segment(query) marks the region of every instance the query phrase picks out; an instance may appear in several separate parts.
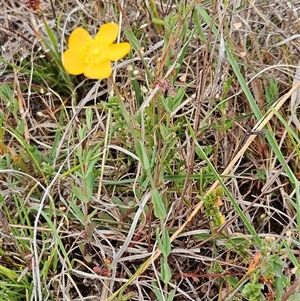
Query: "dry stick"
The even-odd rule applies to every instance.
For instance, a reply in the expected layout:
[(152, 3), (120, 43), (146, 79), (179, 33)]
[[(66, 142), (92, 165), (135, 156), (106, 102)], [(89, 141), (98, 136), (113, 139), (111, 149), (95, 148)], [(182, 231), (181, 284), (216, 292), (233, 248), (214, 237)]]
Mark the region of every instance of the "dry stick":
[(282, 301), (286, 301), (292, 294), (296, 289), (298, 285), (299, 287), (300, 282), (300, 278), (297, 278), (287, 291), (285, 292), (282, 298)]
[[(15, 81), (16, 84), (17, 96), (19, 106), (19, 110), (21, 117), (24, 123), (24, 132), (25, 140), (28, 144), (29, 142), (29, 133), (27, 121), (24, 109), (24, 103), (25, 103), (23, 95), (21, 91), (20, 85), (17, 74), (16, 68), (13, 68)], [(12, 32), (15, 33), (23, 38), (24, 37), (13, 30), (8, 28), (8, 23), (6, 27), (1, 26), (2, 28), (7, 29)], [(14, 57), (13, 55), (11, 43), (9, 48), (11, 57), (13, 58)], [(30, 40), (29, 42), (32, 44), (32, 43)], [(12, 63), (14, 64), (14, 59)], [(28, 41), (26, 38), (24, 39)]]
[[(289, 97), (300, 87), (300, 81), (299, 83), (292, 87), (289, 92), (285, 94), (285, 95), (278, 103), (273, 109), (271, 108), (265, 118), (263, 117), (256, 125), (253, 129), (253, 131), (258, 131), (262, 130), (271, 119), (274, 114), (274, 110), (278, 111)], [(161, 254), (161, 250), (157, 249), (152, 257), (148, 258), (148, 260), (143, 264), (140, 267), (130, 279), (117, 291), (110, 297), (105, 301), (110, 301), (117, 297), (119, 293), (125, 289), (129, 285), (134, 281), (151, 265), (152, 261), (156, 260)], [(224, 176), (228, 175), (237, 161), (239, 160), (246, 150), (256, 137), (255, 135), (250, 135), (244, 144), (239, 151), (235, 156), (231, 162), (223, 172), (220, 176)], [(182, 225), (182, 226), (178, 228), (176, 232), (171, 236), (170, 241), (174, 241), (187, 225), (199, 211), (203, 205), (203, 201), (200, 201), (196, 206), (186, 221)], [(206, 193), (205, 195), (207, 195), (214, 191), (219, 185), (219, 181), (215, 181), (214, 183)], [(224, 181), (227, 179), (225, 176)]]

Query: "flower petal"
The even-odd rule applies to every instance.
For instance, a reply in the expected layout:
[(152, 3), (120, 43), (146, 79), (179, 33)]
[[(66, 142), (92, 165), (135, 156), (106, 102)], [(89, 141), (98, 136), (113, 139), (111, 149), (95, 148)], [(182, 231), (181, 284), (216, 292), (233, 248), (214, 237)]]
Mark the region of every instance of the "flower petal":
[(92, 39), (89, 33), (83, 28), (75, 28), (72, 32), (69, 38), (68, 43), (68, 47), (71, 48), (81, 48), (87, 41)]
[(118, 25), (114, 23), (108, 23), (101, 26), (95, 38), (95, 39), (97, 42), (98, 43), (108, 45), (112, 44), (116, 39), (118, 35)]
[(124, 43), (114, 44), (110, 45), (109, 48), (109, 52), (108, 56), (109, 60), (114, 61), (118, 60), (122, 58), (129, 53), (130, 49), (130, 44), (126, 42), (122, 42)]
[(86, 67), (84, 71), (84, 75), (89, 78), (94, 79), (103, 79), (107, 78), (111, 75), (112, 71), (111, 64), (109, 60), (106, 60), (99, 64), (91, 64), (87, 66)]
[(86, 65), (79, 55), (78, 51), (77, 50), (69, 49), (64, 52), (62, 60), (63, 60), (63, 65), (65, 69), (69, 74), (76, 75), (82, 74)]

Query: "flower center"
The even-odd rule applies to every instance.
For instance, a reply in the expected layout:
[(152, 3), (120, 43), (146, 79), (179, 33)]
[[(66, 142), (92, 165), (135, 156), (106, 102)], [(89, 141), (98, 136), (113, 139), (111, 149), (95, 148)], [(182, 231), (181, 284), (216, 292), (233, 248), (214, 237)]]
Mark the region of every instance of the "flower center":
[(98, 65), (104, 61), (108, 60), (109, 50), (109, 45), (100, 43), (93, 39), (85, 43), (85, 45), (81, 48), (80, 55), (83, 60), (86, 64)]

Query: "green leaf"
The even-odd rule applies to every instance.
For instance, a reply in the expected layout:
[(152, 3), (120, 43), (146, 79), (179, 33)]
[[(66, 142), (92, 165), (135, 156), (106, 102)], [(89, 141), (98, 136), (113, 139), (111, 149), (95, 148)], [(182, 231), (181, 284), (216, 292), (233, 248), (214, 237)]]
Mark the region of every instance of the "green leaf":
[(1, 265), (0, 266), (0, 274), (1, 274), (6, 277), (10, 278), (12, 280), (17, 280), (18, 276), (18, 274), (12, 270), (9, 269)]
[(124, 33), (128, 40), (131, 45), (131, 46), (134, 50), (139, 51), (141, 49), (141, 45), (139, 41), (137, 39), (133, 34), (131, 31), (127, 30), (125, 30)]
[(168, 283), (171, 279), (172, 275), (171, 270), (169, 266), (166, 258), (162, 257), (161, 260), (161, 279), (164, 283)]
[(169, 234), (167, 230), (168, 229), (163, 229), (162, 232), (162, 239), (160, 236), (160, 229), (158, 228), (156, 228), (156, 238), (159, 248), (161, 251), (163, 256), (166, 258), (170, 255), (171, 251), (171, 244)]
[(182, 100), (185, 94), (185, 88), (182, 87), (177, 90), (179, 91), (176, 91), (176, 94), (175, 97), (172, 99), (171, 108), (172, 113), (182, 102)]
[(164, 253), (166, 257), (170, 255), (171, 251), (171, 243), (169, 234), (167, 230), (168, 229), (162, 229), (162, 239), (163, 243)]
[(84, 158), (87, 163), (88, 167), (86, 171), (87, 176), (88, 175), (90, 174), (94, 175), (94, 170), (93, 170), (95, 166), (98, 161), (98, 160), (97, 156), (95, 159), (91, 160), (90, 159), (91, 155), (92, 156), (91, 152), (88, 152), (87, 156), (88, 157)]
[(156, 228), (156, 239), (158, 246), (161, 251), (163, 256), (167, 256), (166, 255), (164, 252), (164, 247), (162, 241), (160, 237), (159, 228)]
[(154, 212), (155, 217), (160, 218), (162, 219), (166, 217), (166, 211), (165, 206), (161, 197), (157, 189), (153, 189), (152, 191), (151, 189), (151, 194), (153, 206)]
[(161, 124), (159, 128), (160, 130), (161, 135), (163, 139), (166, 139), (170, 132), (170, 129), (163, 124)]
[(49, 38), (52, 44), (56, 50), (58, 49), (57, 45), (58, 45), (57, 41), (56, 36), (52, 31), (50, 27), (48, 25), (45, 18), (44, 19), (44, 25)]
[(93, 172), (89, 172), (91, 173), (88, 173), (85, 179), (85, 198), (87, 201), (85, 202), (89, 202), (91, 199), (93, 195), (93, 192), (95, 184), (95, 178)]
[(72, 191), (75, 196), (81, 201), (85, 203), (89, 202), (90, 200), (90, 198), (86, 195), (84, 194), (83, 189), (73, 185), (72, 187)]
[(176, 290), (172, 290), (172, 291), (168, 293), (167, 301), (172, 301), (173, 300), (175, 296)]
[(164, 301), (165, 299), (161, 291), (162, 290), (159, 290), (158, 286), (156, 281), (152, 281), (153, 292), (154, 292), (156, 297), (158, 301)]
[(90, 130), (92, 129), (93, 117), (93, 111), (91, 107), (88, 107), (86, 110), (86, 121), (87, 129)]
[(80, 208), (74, 201), (70, 201), (69, 204), (71, 208), (74, 212), (76, 216), (77, 219), (83, 223), (85, 222), (85, 218)]
[(164, 107), (168, 113), (171, 113), (172, 112), (171, 108), (171, 104), (172, 98), (170, 97), (166, 97), (168, 98), (162, 98), (161, 101)]
[[(242, 291), (243, 296), (249, 299), (249, 301), (260, 300), (262, 300), (261, 297), (263, 297), (261, 292), (264, 287), (264, 285), (260, 283), (250, 283), (246, 284)], [(259, 297), (261, 298), (259, 299), (258, 299)]]
[(137, 155), (139, 158), (142, 165), (145, 170), (149, 170), (150, 166), (149, 160), (146, 152), (145, 147), (142, 141), (138, 140), (136, 144), (136, 149)]
[(275, 292), (276, 300), (282, 300), (283, 295), (285, 287), (286, 287), (286, 283), (287, 279), (284, 275), (277, 275), (279, 276), (275, 276)]

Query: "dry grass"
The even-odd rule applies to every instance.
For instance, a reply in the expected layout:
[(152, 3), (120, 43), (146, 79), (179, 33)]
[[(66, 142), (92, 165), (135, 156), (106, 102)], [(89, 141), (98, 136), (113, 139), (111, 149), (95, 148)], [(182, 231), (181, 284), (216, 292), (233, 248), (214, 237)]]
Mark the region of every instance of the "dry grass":
[[(254, 300), (255, 289), (264, 284), (256, 300), (299, 300), (298, 254), (300, 221), (299, 162), (299, 89), (291, 88), (299, 83), (299, 2), (295, 1), (252, 1), (240, 0), (218, 1), (52, 1), (54, 5), (42, 0), (40, 12), (25, 8), (21, 1), (1, 0), (2, 13), (0, 17), (0, 104), (1, 108), (0, 147), (0, 217), (1, 233), (0, 276), (5, 300), (109, 300), (173, 300), (197, 300)], [(129, 39), (132, 45), (132, 54), (118, 64), (111, 79), (96, 82), (80, 76), (70, 77), (63, 71), (58, 54), (65, 49), (67, 37), (75, 27), (84, 26), (94, 35), (101, 24), (113, 21), (121, 25), (121, 40)], [(172, 278), (164, 282), (161, 253), (170, 243), (172, 249), (166, 258)], [(171, 238), (158, 245), (159, 237), (165, 230)], [(251, 260), (259, 253), (261, 257), (250, 274)], [(156, 206), (163, 206), (167, 216), (159, 216)], [(173, 105), (181, 91), (183, 95), (177, 106)], [(57, 38), (57, 46), (51, 38), (50, 31)], [(264, 117), (269, 122), (260, 126)], [(14, 284), (18, 289), (13, 289), (7, 284)], [(251, 288), (248, 296), (244, 288)]]

